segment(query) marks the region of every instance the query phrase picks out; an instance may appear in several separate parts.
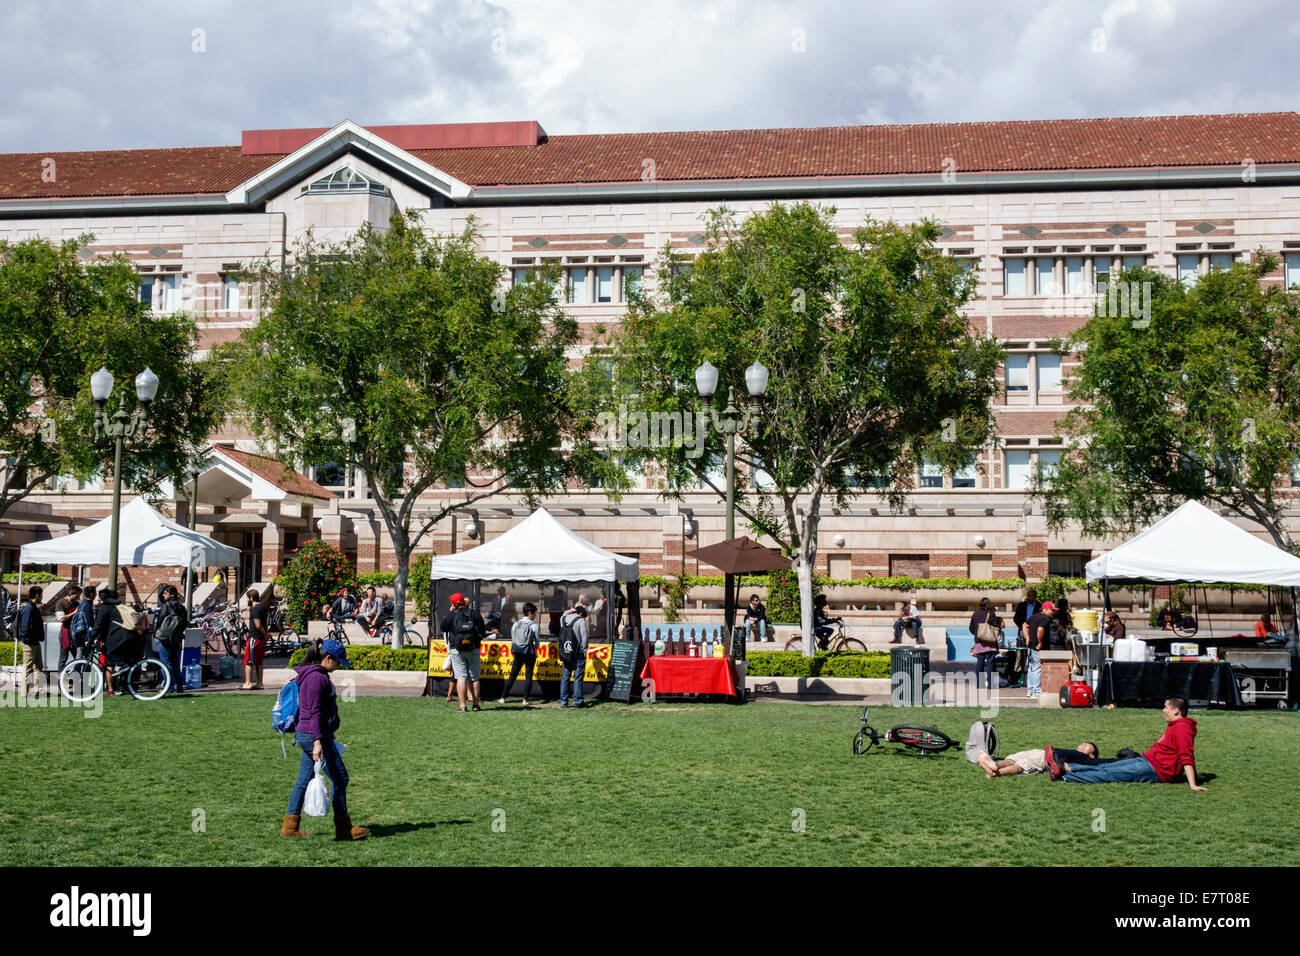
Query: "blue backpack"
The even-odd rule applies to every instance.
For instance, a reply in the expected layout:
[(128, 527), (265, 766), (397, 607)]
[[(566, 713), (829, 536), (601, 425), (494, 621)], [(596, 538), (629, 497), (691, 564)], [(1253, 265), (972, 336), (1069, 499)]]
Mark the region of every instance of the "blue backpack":
[(286, 684), (279, 693), (272, 711), (272, 729), (282, 734), (282, 752), (287, 760), (287, 752), (284, 741), (284, 735), (295, 731), (299, 712), (299, 687), (297, 681), (293, 680)]

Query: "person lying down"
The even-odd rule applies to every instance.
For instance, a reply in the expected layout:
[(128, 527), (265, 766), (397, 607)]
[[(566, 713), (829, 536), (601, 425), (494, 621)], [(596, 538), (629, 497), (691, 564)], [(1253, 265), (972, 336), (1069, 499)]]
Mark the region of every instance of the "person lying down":
[(1046, 772), (1048, 768), (1047, 752), (1053, 751), (1058, 760), (1067, 760), (1072, 764), (1087, 766), (1098, 763), (1098, 750), (1095, 743), (1084, 741), (1073, 750), (1058, 748), (1031, 749), (1015, 753), (997, 762), (986, 752), (981, 752), (978, 756), (978, 764), (984, 771), (987, 779), (1005, 776), (1027, 775)]

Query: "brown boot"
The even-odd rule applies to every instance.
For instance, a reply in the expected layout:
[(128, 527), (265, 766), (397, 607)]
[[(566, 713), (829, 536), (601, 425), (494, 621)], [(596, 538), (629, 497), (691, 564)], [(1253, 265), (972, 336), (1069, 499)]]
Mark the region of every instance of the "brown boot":
[(361, 840), (368, 836), (369, 829), (351, 826), (350, 814), (334, 814), (335, 832), (335, 841)]
[(299, 826), (301, 818), (300, 814), (286, 814), (280, 836), (286, 836), (307, 837), (311, 835), (299, 830)]

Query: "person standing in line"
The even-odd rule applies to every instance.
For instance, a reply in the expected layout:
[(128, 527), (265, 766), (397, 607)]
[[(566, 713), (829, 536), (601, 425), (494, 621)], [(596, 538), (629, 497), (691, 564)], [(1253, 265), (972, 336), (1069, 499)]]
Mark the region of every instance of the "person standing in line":
[(21, 645), (23, 684), (22, 696), (27, 697), (34, 686), (36, 699), (40, 697), (43, 686), (43, 657), (44, 621), (40, 603), (44, 592), (40, 587), (34, 586), (29, 589), (27, 600), (19, 609), (17, 619), (17, 637)]
[(181, 694), (182, 675), (181, 662), (185, 631), (188, 626), (188, 616), (177, 586), (169, 584), (163, 587), (160, 595), (161, 601), (158, 611), (154, 635), (159, 647), (158, 654), (171, 673), (170, 693)]
[(1029, 618), (1039, 611), (1040, 605), (1037, 599), (1037, 593), (1035, 588), (1027, 589), (1025, 600), (1018, 603), (1014, 609), (1013, 622), (1018, 631), (1023, 634), (1025, 625)]
[(575, 645), (574, 654), (568, 658), (561, 657), (562, 672), (560, 686), (560, 708), (568, 707), (572, 689), (573, 708), (578, 709), (585, 707), (583, 696), (583, 687), (587, 655), (588, 636), (586, 627), (587, 609), (584, 604), (578, 603), (562, 616), (560, 628), (560, 644), (562, 648), (565, 641), (565, 630), (572, 628)]
[(987, 671), (989, 692), (993, 689), (998, 648), (998, 637), (1001, 632), (1002, 622), (988, 597), (982, 597), (977, 608), (973, 613), (969, 625), (970, 632), (976, 638), (972, 651), (977, 663), (977, 673), (976, 688), (978, 690), (981, 674)]
[(249, 635), (244, 651), (244, 662), (245, 680), (240, 689), (263, 689), (263, 663), (270, 636), (267, 626), (268, 609), (266, 603), (260, 600), (255, 589), (250, 588), (246, 594), (249, 607)]
[(522, 668), (525, 673), (525, 688), (523, 698), (523, 707), (531, 707), (530, 697), (537, 652), (540, 640), (539, 629), (536, 620), (537, 606), (529, 601), (523, 608), (523, 616), (515, 622), (510, 632), (511, 640), (512, 666), (508, 679), (504, 683), (498, 704), (505, 704), (507, 695)]
[(1033, 701), (1041, 696), (1041, 652), (1049, 649), (1052, 620), (1056, 612), (1056, 606), (1051, 601), (1042, 603), (1040, 610), (1028, 619), (1025, 626), (1027, 636), (1026, 669), (1027, 697)]
[(292, 788), (280, 836), (306, 837), (310, 835), (299, 829), (307, 788), (314, 775), (315, 761), (324, 760), (326, 772), (333, 784), (332, 806), (336, 841), (353, 841), (366, 839), (369, 829), (352, 826), (346, 800), (349, 778), (335, 735), (340, 725), (336, 694), (330, 676), (336, 669), (351, 667), (341, 641), (316, 639), (309, 647), (296, 671), (299, 690), (299, 706), (294, 740), (302, 752), (298, 776)]
[(486, 625), (481, 615), (470, 607), (469, 600), (458, 592), (450, 596), (451, 610), (443, 617), (440, 627), (441, 633), (446, 637), (459, 703), (459, 712), (466, 712), (467, 692), (474, 711), (481, 711), (480, 699), (481, 645), (486, 635)]

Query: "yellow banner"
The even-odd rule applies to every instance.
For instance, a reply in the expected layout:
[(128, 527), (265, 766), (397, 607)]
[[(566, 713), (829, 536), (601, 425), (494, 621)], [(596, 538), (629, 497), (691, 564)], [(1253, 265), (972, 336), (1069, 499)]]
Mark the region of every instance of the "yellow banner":
[[(485, 640), (480, 647), (480, 678), (485, 679), (508, 679), (514, 658), (510, 641)], [(558, 658), (558, 643), (553, 642), (541, 642), (538, 648), (533, 679), (560, 681), (562, 672), (562, 665)], [(584, 682), (602, 683), (608, 678), (611, 644), (588, 644)], [(448, 652), (445, 640), (435, 639), (430, 642), (428, 677), (451, 677), (450, 665), (447, 661)], [(524, 677), (522, 668), (518, 677)]]

